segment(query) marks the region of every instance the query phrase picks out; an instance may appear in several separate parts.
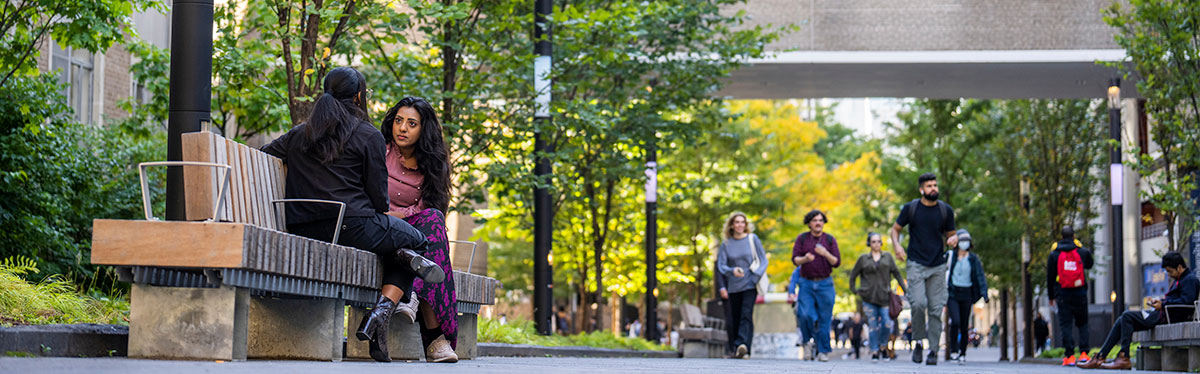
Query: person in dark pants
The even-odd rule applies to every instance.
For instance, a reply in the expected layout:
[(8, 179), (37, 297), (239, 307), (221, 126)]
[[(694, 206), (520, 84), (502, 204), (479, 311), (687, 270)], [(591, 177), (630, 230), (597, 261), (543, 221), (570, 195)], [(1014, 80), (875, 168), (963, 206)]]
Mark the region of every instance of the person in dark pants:
[(849, 338), (851, 353), (856, 360), (861, 358), (860, 355), (860, 349), (862, 345), (863, 325), (862, 315), (859, 313), (855, 313), (851, 320), (846, 324), (845, 329), (849, 335), (848, 338)]
[(957, 248), (946, 253), (947, 261), (949, 265), (948, 290), (948, 300), (949, 328), (947, 332), (948, 346), (951, 352), (950, 360), (961, 364), (965, 363), (965, 358), (970, 336), (969, 332), (972, 307), (981, 298), (988, 302), (988, 288), (983, 265), (977, 254), (973, 252), (973, 242), (969, 233), (966, 229), (958, 229), (957, 233), (958, 237)]
[[(736, 335), (737, 324), (732, 319), (732, 311), (727, 288), (726, 289), (727, 280), (725, 275), (719, 271), (714, 271), (714, 278), (715, 286), (723, 308), (725, 324), (725, 329), (727, 334), (726, 349), (726, 354), (732, 356), (734, 352), (733, 339)], [(720, 269), (716, 261), (714, 261), (714, 269)]]
[[(367, 115), (367, 85), (363, 75), (351, 67), (339, 67), (330, 71), (323, 80), (323, 93), (316, 99), (309, 119), (263, 147), (263, 151), (281, 159), (287, 166), (285, 197), (289, 199), (315, 199), (342, 202), (345, 210), (338, 243), (376, 253), (382, 265), (381, 295), (372, 311), (366, 315), (355, 335), (359, 340), (370, 340), (369, 354), (377, 361), (390, 362), (386, 338), (390, 319), (398, 303), (409, 301), (414, 281), (418, 276), (427, 284), (441, 283), (447, 275), (436, 263), (420, 255), (428, 251), (429, 240), (408, 222), (388, 215), (387, 172), (385, 161), (385, 138), (369, 121)], [(332, 241), (340, 209), (332, 204), (299, 203), (288, 205), (285, 210), (289, 233), (324, 241)]]
[[(918, 178), (920, 198), (903, 205), (891, 231), (893, 249), (898, 260), (905, 261), (911, 256), (906, 268), (909, 291), (907, 295), (911, 308), (911, 322), (915, 344), (912, 354), (912, 362), (937, 365), (937, 353), (942, 333), (942, 313), (947, 300), (946, 283), (947, 267), (944, 261), (945, 246), (957, 247), (957, 239), (953, 208), (948, 204), (939, 200), (939, 188), (935, 174), (925, 173)], [(900, 234), (905, 226), (909, 226), (909, 241), (907, 251), (901, 244)], [(924, 350), (921, 342), (928, 339), (930, 351), (928, 356), (923, 357)]]
[[(1150, 301), (1151, 310), (1137, 311), (1127, 311), (1120, 315), (1114, 323), (1103, 345), (1095, 356), (1077, 366), (1084, 369), (1130, 369), (1132, 365), (1129, 353), (1133, 332), (1149, 330), (1159, 324), (1166, 323), (1168, 319), (1164, 314), (1166, 305), (1182, 305), (1191, 306), (1197, 299), (1197, 294), (1200, 290), (1200, 282), (1188, 268), (1181, 253), (1172, 251), (1162, 255), (1162, 267), (1174, 281), (1164, 298)], [(1104, 363), (1104, 359), (1119, 342), (1121, 349), (1116, 359), (1109, 363)], [(1178, 316), (1171, 314), (1173, 320), (1190, 320), (1191, 311), (1187, 311)]]
[[(1094, 261), (1091, 252), (1082, 246), (1080, 242), (1074, 238), (1074, 229), (1070, 226), (1064, 226), (1061, 230), (1062, 240), (1053, 245), (1047, 261), (1047, 285), (1049, 300), (1052, 307), (1057, 306), (1059, 328), (1061, 332), (1061, 343), (1065, 351), (1062, 366), (1074, 366), (1078, 361), (1088, 361), (1089, 343), (1087, 286), (1086, 271), (1093, 267)], [(1074, 337), (1072, 325), (1078, 330), (1078, 342)], [(1077, 344), (1079, 349), (1078, 355), (1075, 353)]]
[(732, 319), (737, 327), (737, 335), (730, 337), (735, 348), (734, 358), (748, 358), (753, 338), (753, 311), (758, 293), (756, 287), (760, 278), (766, 275), (767, 264), (763, 247), (757, 236), (753, 234), (753, 227), (744, 213), (734, 212), (726, 221), (723, 231), (725, 239), (718, 248), (718, 270), (726, 276), (726, 287), (731, 305)]
[(1040, 312), (1036, 314), (1036, 318), (1034, 321), (1034, 331), (1036, 352), (1039, 353), (1045, 350), (1047, 341), (1049, 334), (1049, 329), (1048, 324)]

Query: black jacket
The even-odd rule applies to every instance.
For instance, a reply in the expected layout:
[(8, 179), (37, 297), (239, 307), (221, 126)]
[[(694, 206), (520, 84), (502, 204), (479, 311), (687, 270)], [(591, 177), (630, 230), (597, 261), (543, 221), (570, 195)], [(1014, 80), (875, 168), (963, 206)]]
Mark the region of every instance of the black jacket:
[[(1058, 277), (1057, 270), (1059, 253), (1078, 248), (1078, 253), (1084, 266), (1085, 271), (1091, 269), (1094, 264), (1094, 260), (1091, 251), (1081, 246), (1074, 239), (1064, 239), (1053, 246), (1047, 262), (1047, 285), (1048, 295), (1051, 300), (1056, 299), (1057, 294), (1061, 291), (1061, 287), (1058, 282)], [(1086, 290), (1086, 281), (1082, 287)]]
[[(988, 289), (984, 268), (977, 254), (973, 252), (968, 252), (968, 260), (971, 265), (971, 276), (972, 282), (969, 303), (977, 302), (981, 297), (986, 300), (990, 299), (987, 295)], [(946, 276), (946, 280), (948, 291), (952, 286), (951, 276), (957, 263), (957, 250), (951, 250), (946, 252), (945, 259), (948, 263), (948, 271)], [(949, 299), (954, 299), (954, 292), (948, 292)]]
[[(1167, 305), (1181, 305), (1192, 306), (1197, 299), (1200, 288), (1200, 281), (1193, 273), (1191, 269), (1187, 269), (1179, 278), (1173, 282), (1171, 287), (1165, 295), (1163, 299), (1164, 310)], [(1178, 317), (1174, 312), (1171, 316), (1173, 320), (1180, 321), (1190, 321), (1190, 310)], [(1156, 322), (1163, 323), (1167, 323), (1166, 318), (1161, 318), (1162, 313), (1159, 313), (1160, 319)]]
[[(353, 125), (340, 154), (328, 165), (322, 163), (314, 153), (305, 149), (303, 144), (308, 125), (300, 124), (261, 149), (265, 152), (281, 159), (287, 166), (285, 197), (339, 201), (346, 204), (345, 217), (368, 217), (388, 211), (385, 153), (385, 140), (380, 131), (365, 121), (361, 121)], [(329, 204), (305, 204), (293, 203), (286, 206), (287, 224), (292, 225), (336, 218), (338, 208)]]

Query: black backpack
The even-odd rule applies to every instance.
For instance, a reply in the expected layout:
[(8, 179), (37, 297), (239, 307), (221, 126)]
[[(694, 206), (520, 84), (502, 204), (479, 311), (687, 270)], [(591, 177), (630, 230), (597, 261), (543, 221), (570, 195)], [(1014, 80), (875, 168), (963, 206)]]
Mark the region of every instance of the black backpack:
[[(910, 225), (912, 222), (912, 218), (915, 213), (915, 209), (917, 208), (916, 204), (920, 204), (920, 198), (911, 201), (904, 205), (909, 208), (907, 211), (907, 220)], [(938, 199), (937, 204), (939, 208), (939, 211), (941, 218), (940, 222), (943, 223), (948, 215), (949, 205)]]

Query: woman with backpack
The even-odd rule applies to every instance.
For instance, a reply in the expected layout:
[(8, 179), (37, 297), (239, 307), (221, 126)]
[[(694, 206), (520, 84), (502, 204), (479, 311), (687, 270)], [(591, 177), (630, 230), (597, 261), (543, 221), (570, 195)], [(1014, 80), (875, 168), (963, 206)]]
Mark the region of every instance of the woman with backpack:
[[(882, 235), (872, 232), (868, 234), (867, 242), (870, 252), (863, 254), (858, 258), (850, 275), (849, 286), (851, 293), (856, 294), (861, 298), (864, 313), (867, 319), (869, 330), (869, 339), (868, 346), (871, 353), (871, 362), (877, 362), (881, 357), (881, 348), (886, 344), (891, 331), (893, 323), (889, 309), (891, 294), (891, 282), (893, 278), (907, 294), (907, 288), (904, 280), (891, 254), (882, 251)], [(862, 281), (861, 287), (856, 287), (856, 282), (861, 277)]]
[(754, 227), (743, 212), (733, 212), (725, 222), (723, 230), (724, 240), (719, 246), (718, 253), (717, 270), (726, 277), (726, 290), (731, 307), (731, 319), (737, 326), (735, 335), (729, 337), (735, 350), (734, 358), (748, 358), (753, 337), (753, 310), (758, 294), (756, 287), (761, 277), (765, 276), (767, 263), (761, 241), (753, 233)]
[(957, 248), (951, 250), (946, 253), (946, 261), (949, 266), (947, 275), (948, 299), (947, 306), (950, 320), (947, 336), (951, 355), (950, 360), (961, 364), (965, 363), (965, 356), (969, 341), (970, 318), (973, 305), (981, 298), (989, 302), (987, 283), (983, 266), (978, 256), (972, 252), (973, 244), (970, 235), (966, 229), (959, 229), (956, 233), (958, 237)]

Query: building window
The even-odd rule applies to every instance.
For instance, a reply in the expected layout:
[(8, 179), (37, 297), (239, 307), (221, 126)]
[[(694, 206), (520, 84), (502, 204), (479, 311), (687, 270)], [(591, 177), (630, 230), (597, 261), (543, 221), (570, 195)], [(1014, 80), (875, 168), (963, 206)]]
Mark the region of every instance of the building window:
[(52, 55), (50, 70), (55, 71), (60, 83), (66, 85), (60, 93), (66, 97), (68, 104), (74, 111), (74, 119), (80, 123), (91, 124), (93, 115), (93, 86), (94, 56), (90, 51), (71, 48), (63, 48), (56, 43), (52, 43)]

